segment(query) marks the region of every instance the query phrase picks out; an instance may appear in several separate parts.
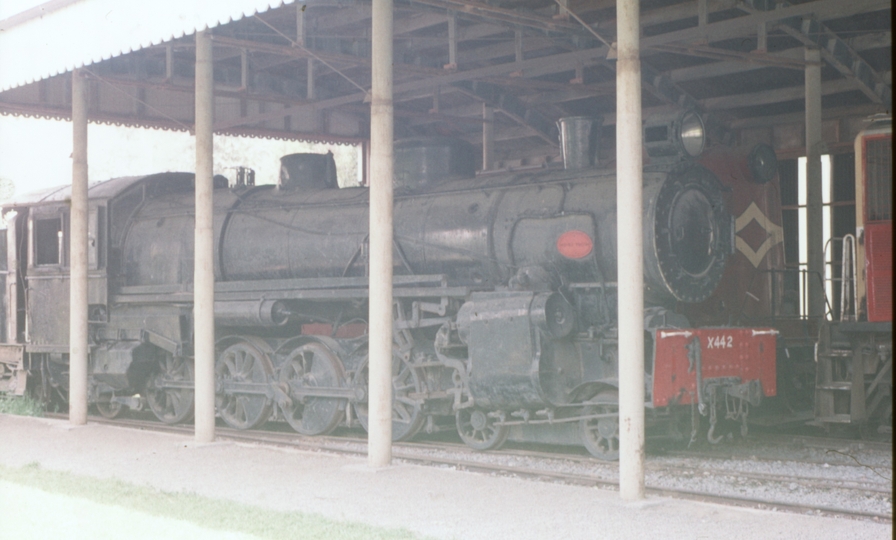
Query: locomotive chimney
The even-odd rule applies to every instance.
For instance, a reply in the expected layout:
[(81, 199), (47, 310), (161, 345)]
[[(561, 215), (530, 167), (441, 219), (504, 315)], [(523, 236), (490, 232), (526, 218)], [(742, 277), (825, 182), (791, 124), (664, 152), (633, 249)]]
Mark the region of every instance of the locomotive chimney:
[(281, 166), (278, 186), (282, 189), (329, 189), (338, 187), (337, 177), (334, 156), (329, 152), (325, 154), (309, 153), (300, 153), (292, 154), (281, 157)]
[(596, 117), (579, 116), (562, 118), (558, 121), (558, 125), (564, 168), (568, 170), (578, 170), (597, 166), (602, 118)]
[(474, 151), (471, 145), (462, 140), (442, 137), (407, 139), (396, 141), (394, 147), (394, 182), (396, 188), (419, 189), (457, 179), (471, 178), (475, 177), (475, 164)]

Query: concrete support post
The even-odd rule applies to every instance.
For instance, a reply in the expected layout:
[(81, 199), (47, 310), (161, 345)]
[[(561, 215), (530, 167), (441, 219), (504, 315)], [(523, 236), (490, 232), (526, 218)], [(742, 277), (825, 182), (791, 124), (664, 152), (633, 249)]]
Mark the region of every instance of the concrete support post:
[(486, 104), (483, 104), (482, 154), (483, 153), (482, 170), (487, 171), (493, 169), (494, 157), (494, 109)]
[(393, 315), (392, 283), (393, 275), (393, 145), (394, 129), (393, 106), (393, 0), (372, 0), (372, 58), (370, 200), (370, 225), (369, 246), (370, 270), (369, 293), (369, 389), (368, 397), (369, 415), (368, 462), (370, 467), (383, 467), (391, 464), (392, 414), (392, 337)]
[(173, 46), (169, 44), (165, 48), (166, 53), (165, 70), (166, 73), (165, 78), (165, 83), (173, 81), (173, 69), (174, 71), (173, 62)]
[[(7, 303), (6, 310), (6, 338), (8, 343), (14, 343), (18, 342), (19, 328), (16, 315), (18, 311), (19, 304), (17, 294), (10, 294), (14, 291), (17, 291), (18, 283), (24, 278), (16, 271), (12, 271), (7, 274), (7, 287), (8, 295), (6, 299)], [(8, 212), (4, 217), (8, 220), (6, 233), (7, 241), (7, 246), (5, 255), (8, 263), (8, 268), (12, 270), (19, 268), (18, 263), (18, 248), (16, 240), (17, 236), (17, 222), (15, 218), (16, 212)], [(4, 255), (1, 251), (0, 256)]]
[(435, 91), (433, 93), (433, 98), (432, 107), (429, 112), (432, 114), (436, 114), (440, 113), (440, 87), (436, 87)]
[(708, 0), (697, 0), (698, 22), (698, 27), (705, 27), (708, 23), (708, 17), (709, 13), (708, 6)]
[(214, 365), (215, 360), (214, 333), (213, 206), (213, 113), (214, 105), (213, 82), (213, 45), (208, 30), (196, 33), (195, 102), (196, 174), (195, 179), (195, 244), (193, 285), (194, 291), (194, 347), (195, 391), (195, 439), (197, 443), (212, 442), (215, 438), (215, 388)]
[(448, 19), (448, 34), (449, 56), (449, 63), (444, 67), (448, 69), (457, 69), (457, 19), (455, 13), (450, 13)]
[(625, 500), (644, 499), (644, 341), (642, 215), (642, 133), (639, 0), (620, 0), (617, 4), (617, 120), (616, 125), (618, 292), (619, 344), (619, 425), (620, 447), (620, 496)]
[(757, 26), (757, 45), (756, 50), (757, 52), (766, 53), (767, 51), (768, 25), (767, 23), (762, 23)]
[(558, 19), (569, 20), (569, 15), (568, 6), (569, 0), (558, 0), (558, 11), (554, 18)]
[(72, 92), (73, 158), (70, 229), (70, 276), (69, 383), (69, 419), (73, 425), (83, 425), (87, 423), (88, 393), (87, 387), (88, 373), (88, 165), (87, 157), (88, 127), (88, 81), (78, 69), (72, 73)]
[(825, 312), (823, 277), (824, 277), (824, 252), (821, 167), (822, 138), (821, 125), (822, 110), (821, 103), (821, 58), (819, 49), (806, 49), (805, 53), (806, 64), (805, 71), (805, 96), (806, 108), (805, 112), (807, 169), (806, 168), (807, 220), (807, 237), (808, 305), (809, 315), (815, 317), (823, 316)]
[(309, 100), (314, 100), (316, 97), (315, 88), (316, 84), (315, 79), (315, 60), (312, 58), (307, 58), (307, 75), (306, 98)]
[(248, 49), (244, 48), (241, 51), (241, 91), (247, 91), (248, 89), (249, 70), (248, 63)]
[(296, 41), (300, 46), (305, 46), (306, 37), (305, 18), (305, 10), (308, 4), (297, 4), (296, 21), (296, 27), (297, 31), (296, 36)]

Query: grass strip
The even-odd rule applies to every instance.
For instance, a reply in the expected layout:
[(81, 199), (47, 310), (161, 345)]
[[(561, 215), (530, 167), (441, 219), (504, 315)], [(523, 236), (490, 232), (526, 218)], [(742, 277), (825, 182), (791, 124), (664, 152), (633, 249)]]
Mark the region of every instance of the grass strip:
[(45, 408), (41, 402), (28, 395), (18, 396), (12, 395), (0, 394), (0, 414), (7, 414), (23, 416), (30, 416), (39, 417), (44, 416)]
[(19, 468), (0, 465), (0, 480), (30, 487), (51, 493), (84, 499), (104, 505), (116, 506), (156, 516), (186, 521), (207, 529), (245, 533), (268, 539), (320, 539), (351, 540), (390, 540), (419, 539), (425, 538), (404, 529), (390, 529), (349, 522), (336, 521), (317, 514), (274, 511), (226, 500), (209, 498), (190, 493), (162, 491), (148, 486), (138, 486), (116, 479), (108, 480), (43, 469), (36, 462)]

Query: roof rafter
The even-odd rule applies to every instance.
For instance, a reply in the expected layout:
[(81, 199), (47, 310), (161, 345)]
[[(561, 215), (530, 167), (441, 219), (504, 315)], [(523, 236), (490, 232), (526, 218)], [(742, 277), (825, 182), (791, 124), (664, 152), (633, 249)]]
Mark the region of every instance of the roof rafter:
[[(825, 13), (829, 16), (844, 16), (848, 14), (883, 9), (889, 5), (887, 0), (854, 0), (846, 4), (839, 0), (816, 0), (816, 1), (778, 9), (772, 12), (762, 11), (705, 25), (648, 37), (642, 40), (642, 47), (650, 48), (679, 43), (696, 41), (705, 37), (711, 40), (728, 39), (736, 36), (753, 34), (759, 24), (778, 21), (809, 14)], [(458, 82), (517, 72), (529, 77), (575, 69), (579, 66), (592, 65), (605, 62), (608, 49), (603, 46), (593, 48), (504, 64), (455, 72), (415, 81), (411, 81), (395, 84), (394, 91), (396, 95), (407, 91), (444, 86)], [(366, 96), (360, 92), (317, 102), (305, 106), (327, 108), (362, 101)], [(245, 123), (251, 123), (279, 118), (292, 113), (292, 108), (288, 113), (284, 111), (275, 111), (246, 116)], [(229, 120), (216, 124), (216, 129), (225, 129), (239, 124), (239, 120)], [(659, 93), (677, 101), (684, 99), (678, 92), (669, 93), (660, 89)], [(667, 80), (654, 78), (654, 87), (658, 84), (668, 90)]]

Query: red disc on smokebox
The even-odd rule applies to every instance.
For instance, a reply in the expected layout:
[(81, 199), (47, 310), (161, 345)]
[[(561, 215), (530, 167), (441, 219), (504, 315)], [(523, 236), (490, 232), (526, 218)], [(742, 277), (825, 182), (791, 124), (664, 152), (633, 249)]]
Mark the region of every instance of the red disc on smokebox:
[(557, 249), (560, 254), (569, 259), (581, 259), (586, 257), (591, 254), (593, 247), (593, 241), (587, 233), (579, 230), (571, 230), (562, 234), (557, 240)]

